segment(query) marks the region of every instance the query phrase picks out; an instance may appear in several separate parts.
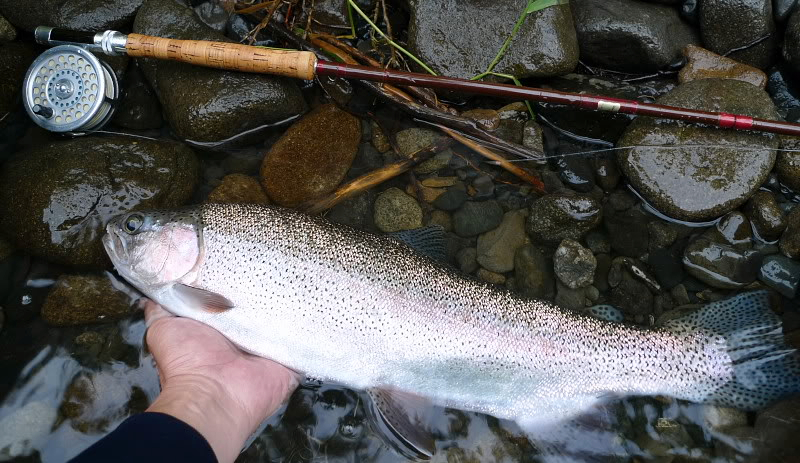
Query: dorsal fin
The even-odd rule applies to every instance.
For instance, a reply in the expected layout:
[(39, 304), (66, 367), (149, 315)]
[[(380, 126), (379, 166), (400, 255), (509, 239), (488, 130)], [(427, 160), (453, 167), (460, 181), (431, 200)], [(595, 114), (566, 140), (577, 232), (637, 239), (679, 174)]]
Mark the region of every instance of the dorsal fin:
[(397, 232), (388, 234), (406, 244), (419, 253), (430, 257), (439, 261), (446, 261), (447, 257), (445, 234), (443, 227), (436, 225), (431, 225), (425, 227)]

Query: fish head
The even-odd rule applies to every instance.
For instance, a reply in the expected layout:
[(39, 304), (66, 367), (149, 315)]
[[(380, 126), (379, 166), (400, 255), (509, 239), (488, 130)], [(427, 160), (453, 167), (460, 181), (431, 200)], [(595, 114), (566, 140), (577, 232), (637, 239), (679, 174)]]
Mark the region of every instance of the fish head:
[(114, 217), (106, 226), (106, 233), (102, 240), (105, 249), (117, 271), (128, 281), (147, 295), (152, 294), (155, 289), (181, 280), (198, 267), (202, 259), (202, 240), (200, 215), (196, 208), (176, 211), (135, 211)]

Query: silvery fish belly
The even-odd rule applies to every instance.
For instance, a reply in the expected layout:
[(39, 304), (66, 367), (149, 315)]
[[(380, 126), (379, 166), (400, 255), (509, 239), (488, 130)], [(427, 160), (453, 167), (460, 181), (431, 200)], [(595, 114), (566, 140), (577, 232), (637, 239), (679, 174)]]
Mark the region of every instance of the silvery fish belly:
[(214, 327), (246, 351), (272, 359), (315, 378), (335, 381), (354, 388), (379, 388), (422, 396), (440, 405), (491, 414), (526, 426), (566, 418), (582, 411), (604, 397), (631, 394), (660, 394), (688, 400), (754, 409), (800, 389), (800, 370), (795, 352), (784, 347), (779, 319), (771, 312), (766, 292), (747, 293), (706, 307), (653, 331), (575, 314), (545, 302), (528, 299), (465, 277), (451, 268), (417, 252), (395, 238), (365, 233), (288, 210), (264, 206), (210, 204), (180, 211), (134, 212), (110, 222), (104, 244), (117, 270), (136, 287), (177, 315), (190, 317)]

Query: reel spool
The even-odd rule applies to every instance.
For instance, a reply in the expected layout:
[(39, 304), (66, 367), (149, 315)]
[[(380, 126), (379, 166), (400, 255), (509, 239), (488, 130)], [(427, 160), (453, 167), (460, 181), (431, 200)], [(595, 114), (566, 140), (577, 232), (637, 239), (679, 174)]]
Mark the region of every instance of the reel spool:
[(44, 52), (35, 60), (28, 70), (23, 84), (23, 101), (26, 111), (36, 124), (49, 131), (66, 133), (72, 135), (82, 135), (98, 130), (112, 117), (119, 94), (119, 85), (114, 72), (109, 65), (99, 60), (89, 51), (76, 45), (59, 45)]

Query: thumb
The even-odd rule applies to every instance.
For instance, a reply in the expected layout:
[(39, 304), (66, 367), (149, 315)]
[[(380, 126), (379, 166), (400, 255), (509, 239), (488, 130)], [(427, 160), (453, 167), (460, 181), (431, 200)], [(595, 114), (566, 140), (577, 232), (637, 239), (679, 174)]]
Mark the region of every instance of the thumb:
[(159, 319), (173, 317), (175, 316), (169, 312), (152, 300), (143, 297), (140, 301), (140, 306), (143, 305), (145, 316), (145, 323), (148, 328)]

